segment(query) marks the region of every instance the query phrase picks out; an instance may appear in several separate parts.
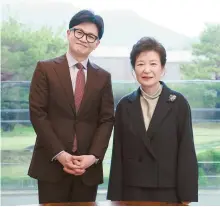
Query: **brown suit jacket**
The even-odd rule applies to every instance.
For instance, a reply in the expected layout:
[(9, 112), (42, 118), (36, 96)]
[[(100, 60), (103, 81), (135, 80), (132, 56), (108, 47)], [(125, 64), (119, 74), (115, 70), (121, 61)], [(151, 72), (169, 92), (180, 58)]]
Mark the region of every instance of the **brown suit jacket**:
[[(38, 62), (31, 84), (29, 100), (31, 122), (37, 135), (36, 141), (28, 175), (39, 180), (46, 181), (55, 182), (60, 180), (67, 175), (63, 170), (62, 165), (57, 161), (51, 161), (53, 157), (63, 150), (71, 153), (75, 132), (77, 136), (78, 151), (80, 155), (90, 154), (94, 155), (101, 160), (103, 160), (109, 141), (113, 126), (114, 118), (114, 105), (111, 81), (111, 74), (89, 61), (88, 63), (87, 80), (83, 99), (78, 113), (76, 114), (74, 102), (74, 95), (70, 76), (68, 63), (65, 55), (54, 59)], [(83, 176), (84, 183), (88, 185), (96, 185), (103, 182), (103, 176), (102, 163), (90, 167)]]

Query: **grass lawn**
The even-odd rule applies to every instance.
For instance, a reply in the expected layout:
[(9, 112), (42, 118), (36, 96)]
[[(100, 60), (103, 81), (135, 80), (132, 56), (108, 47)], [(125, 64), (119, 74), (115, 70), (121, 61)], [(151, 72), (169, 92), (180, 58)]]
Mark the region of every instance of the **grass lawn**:
[[(7, 165), (1, 166), (1, 177), (20, 178), (18, 177), (28, 177), (27, 173), (28, 171), (29, 165), (27, 164), (23, 164), (25, 165)], [(108, 177), (109, 175), (110, 165), (108, 164), (104, 164), (104, 177)]]
[(8, 177), (13, 178), (24, 177), (28, 177), (28, 175), (27, 174), (29, 165), (25, 164), (26, 165), (6, 165), (2, 166), (1, 171), (1, 177)]
[(7, 132), (5, 132), (1, 131), (1, 150), (22, 150), (29, 146), (34, 145), (36, 137), (34, 130), (32, 127), (27, 127), (20, 125), (16, 125), (16, 126), (13, 131)]
[[(18, 125), (19, 126), (16, 126), (14, 130), (10, 132), (1, 132), (1, 149), (4, 150), (22, 150), (29, 146), (34, 145), (36, 137), (35, 133), (32, 127), (26, 127)], [(204, 123), (202, 124), (194, 124), (193, 128), (194, 132), (194, 136), (195, 144), (198, 149), (203, 148), (208, 148), (212, 147), (216, 148), (220, 147), (220, 123)], [(111, 138), (108, 151), (111, 149), (112, 144), (112, 140)], [(112, 155), (107, 152), (106, 157), (110, 158), (111, 156)]]
[(21, 136), (7, 137), (3, 137), (2, 135), (1, 144), (1, 149), (4, 150), (22, 150), (29, 146), (34, 145), (36, 137), (34, 136), (27, 137)]
[[(27, 173), (32, 152), (24, 151), (24, 149), (29, 146), (34, 145), (36, 137), (34, 130), (30, 127), (24, 127), (19, 125), (11, 132), (2, 132), (1, 145), (1, 150), (6, 150), (2, 156), (6, 162), (11, 163), (23, 163), (20, 165), (1, 165), (1, 180), (4, 186), (13, 185), (13, 186), (17, 185), (20, 190), (20, 182), (23, 183), (23, 181), (30, 183), (34, 181), (28, 177)], [(193, 128), (194, 132), (194, 136), (196, 147), (197, 154), (202, 151), (211, 149), (216, 148), (220, 149), (220, 123), (217, 124), (213, 123), (205, 124), (194, 124)], [(100, 187), (106, 187), (109, 174), (110, 166), (109, 162), (111, 158), (112, 146), (112, 137), (111, 137), (108, 149), (105, 156), (105, 160), (103, 168), (104, 170), (105, 183)]]
[(9, 137), (20, 136), (18, 137), (23, 136), (27, 136), (25, 137), (31, 136), (35, 136), (35, 133), (33, 128), (31, 127), (29, 127), (17, 124), (14, 129), (14, 130), (7, 132), (5, 132), (1, 130), (1, 136), (4, 137)]

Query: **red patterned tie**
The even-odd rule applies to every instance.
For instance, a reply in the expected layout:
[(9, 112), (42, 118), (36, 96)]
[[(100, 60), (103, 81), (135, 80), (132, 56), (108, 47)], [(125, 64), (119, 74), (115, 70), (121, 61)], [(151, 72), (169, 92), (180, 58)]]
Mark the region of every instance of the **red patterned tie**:
[[(78, 112), (83, 97), (85, 85), (85, 78), (84, 67), (81, 63), (77, 63), (75, 66), (79, 69), (77, 73), (75, 88), (75, 102), (76, 112)], [(77, 149), (77, 143), (76, 134), (74, 138), (73, 149), (73, 151), (74, 153)]]

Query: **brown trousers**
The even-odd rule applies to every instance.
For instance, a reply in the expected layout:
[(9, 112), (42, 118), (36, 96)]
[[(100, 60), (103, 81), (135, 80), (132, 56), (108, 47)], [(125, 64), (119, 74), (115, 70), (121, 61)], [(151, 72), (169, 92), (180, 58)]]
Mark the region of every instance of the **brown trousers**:
[(52, 203), (71, 202), (94, 202), (96, 198), (98, 185), (92, 186), (88, 186), (84, 184), (81, 178), (81, 176), (67, 175), (60, 181), (56, 183), (54, 183), (43, 181), (38, 181), (38, 188), (39, 202), (40, 204), (47, 203)]

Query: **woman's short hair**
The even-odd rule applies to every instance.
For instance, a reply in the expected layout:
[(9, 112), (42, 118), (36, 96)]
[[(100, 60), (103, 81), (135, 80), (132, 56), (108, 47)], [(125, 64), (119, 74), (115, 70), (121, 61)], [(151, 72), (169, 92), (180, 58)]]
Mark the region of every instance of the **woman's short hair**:
[(143, 37), (135, 44), (134, 44), (130, 54), (130, 61), (133, 68), (135, 68), (135, 63), (137, 58), (140, 54), (141, 53), (147, 51), (153, 51), (157, 52), (160, 57), (160, 61), (162, 66), (164, 67), (166, 63), (166, 51), (163, 45), (155, 39), (151, 37)]

